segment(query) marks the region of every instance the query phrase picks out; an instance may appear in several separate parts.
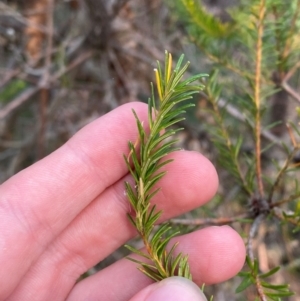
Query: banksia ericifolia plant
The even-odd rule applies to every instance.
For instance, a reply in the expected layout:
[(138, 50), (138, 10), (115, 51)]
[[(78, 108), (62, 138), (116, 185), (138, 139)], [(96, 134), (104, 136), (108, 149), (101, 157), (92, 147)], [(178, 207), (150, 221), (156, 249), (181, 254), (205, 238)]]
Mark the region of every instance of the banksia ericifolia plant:
[(178, 150), (175, 144), (174, 134), (183, 128), (173, 128), (172, 126), (185, 119), (182, 115), (193, 104), (184, 102), (191, 99), (193, 95), (205, 87), (201, 84), (193, 85), (192, 83), (204, 77), (204, 74), (199, 74), (182, 81), (184, 75), (189, 65), (189, 61), (182, 67), (184, 55), (179, 58), (174, 70), (172, 70), (172, 55), (166, 51), (164, 70), (162, 70), (160, 63), (157, 63), (157, 69), (154, 69), (156, 80), (156, 87), (159, 100), (157, 103), (153, 85), (151, 84), (152, 94), (148, 102), (148, 116), (149, 130), (145, 129), (143, 123), (133, 110), (138, 130), (138, 137), (135, 143), (129, 141), (129, 155), (124, 157), (129, 171), (134, 180), (134, 186), (125, 181), (126, 193), (134, 212), (134, 215), (128, 214), (129, 218), (145, 245), (145, 252), (130, 246), (126, 247), (131, 251), (145, 259), (143, 260), (128, 258), (139, 265), (138, 269), (152, 279), (158, 281), (173, 276), (180, 276), (192, 279), (188, 262), (188, 256), (181, 253), (175, 255), (174, 251), (178, 243), (167, 249), (168, 242), (179, 232), (172, 233), (170, 225), (166, 222), (156, 228), (155, 226), (163, 211), (156, 210), (156, 206), (151, 204), (151, 199), (160, 189), (156, 184), (167, 173), (160, 169), (173, 160), (164, 158), (170, 153)]

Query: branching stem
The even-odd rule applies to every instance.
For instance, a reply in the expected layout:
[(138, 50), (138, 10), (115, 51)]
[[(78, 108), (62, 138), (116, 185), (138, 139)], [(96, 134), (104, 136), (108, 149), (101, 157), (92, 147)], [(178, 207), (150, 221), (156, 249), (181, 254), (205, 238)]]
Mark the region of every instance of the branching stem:
[[(183, 101), (190, 99), (193, 94), (203, 89), (203, 85), (189, 85), (205, 75), (201, 74), (196, 75), (181, 82), (181, 80), (189, 64), (188, 62), (182, 67), (183, 56), (180, 57), (173, 72), (172, 69), (172, 56), (166, 51), (165, 58), (165, 67), (163, 72), (159, 62), (155, 72), (157, 92), (159, 97), (159, 102), (156, 103), (152, 86), (152, 95), (149, 99), (148, 108), (148, 119), (150, 131), (146, 132), (142, 123), (135, 112), (133, 112), (135, 117), (139, 135), (136, 143), (129, 142), (130, 151), (128, 156), (124, 155), (124, 159), (131, 174), (135, 182), (134, 188), (127, 182), (125, 182), (127, 196), (135, 212), (135, 216), (127, 215), (138, 232), (146, 248), (146, 253), (129, 246), (127, 246), (129, 250), (147, 259), (147, 262), (130, 258), (129, 259), (139, 264), (139, 270), (152, 279), (158, 281), (168, 277), (176, 275), (192, 279), (188, 262), (188, 257), (184, 256), (180, 253), (175, 255), (174, 250), (177, 244), (173, 245), (171, 249), (167, 251), (167, 246), (172, 237), (179, 233), (170, 232), (171, 228), (169, 224), (163, 224), (157, 227), (157, 231), (153, 230), (160, 217), (162, 212), (156, 210), (156, 206), (151, 204), (151, 198), (161, 189), (155, 187), (158, 181), (165, 175), (166, 171), (161, 171), (161, 167), (172, 161), (171, 159), (165, 159), (165, 156), (178, 149), (173, 144), (177, 141), (172, 137), (179, 129), (170, 129), (169, 127), (184, 119), (180, 115), (185, 112), (184, 110), (192, 105), (183, 103)], [(166, 141), (167, 138), (171, 138), (171, 140)]]

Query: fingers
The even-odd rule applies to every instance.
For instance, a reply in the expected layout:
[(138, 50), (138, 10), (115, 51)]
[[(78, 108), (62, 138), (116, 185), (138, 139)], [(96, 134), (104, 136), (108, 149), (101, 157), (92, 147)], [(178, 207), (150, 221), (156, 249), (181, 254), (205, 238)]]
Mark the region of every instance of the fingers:
[[(194, 282), (199, 286), (203, 283), (210, 284), (221, 282), (233, 277), (243, 266), (245, 258), (245, 249), (243, 241), (240, 237), (234, 230), (227, 226), (221, 227), (210, 227), (179, 237), (174, 238), (169, 245), (173, 245), (177, 240), (179, 243), (177, 252), (182, 252), (189, 255), (189, 261)], [(97, 300), (122, 301), (126, 301), (150, 284), (151, 280), (138, 271), (136, 265), (127, 259), (123, 259), (92, 276), (83, 280), (76, 285), (66, 301)]]
[[(230, 226), (224, 226), (220, 227), (209, 227), (198, 231), (198, 233), (191, 233), (182, 237), (181, 242), (184, 246), (184, 250), (191, 258), (191, 271), (193, 276), (193, 280), (198, 284), (204, 283), (209, 285), (210, 284), (219, 283), (231, 278), (237, 274), (243, 266), (245, 259), (245, 246), (243, 241), (239, 235)], [(194, 243), (194, 239), (198, 240)]]
[[(78, 216), (53, 243), (25, 276), (15, 292), (9, 300), (18, 300), (22, 296), (22, 301), (47, 300), (63, 300), (79, 276), (135, 235), (135, 232), (127, 217), (130, 207), (124, 192), (124, 178), (107, 189), (82, 211)], [(168, 173), (159, 183), (162, 191), (155, 196), (154, 202), (159, 208), (164, 210), (163, 220), (173, 217), (195, 208), (206, 202), (215, 194), (218, 183), (216, 172), (211, 163), (203, 156), (194, 152), (179, 152), (172, 154), (174, 161), (167, 166)], [(39, 296), (34, 295), (36, 291), (40, 292)], [(56, 287), (55, 291), (51, 288)]]
[(126, 174), (126, 166), (123, 161), (123, 153), (128, 153), (127, 140), (135, 141), (137, 132), (131, 108), (135, 109), (141, 120), (147, 121), (147, 105), (139, 103), (131, 103), (120, 107), (90, 124), (77, 133), (71, 140), (59, 149), (41, 161), (26, 169), (10, 179), (0, 187), (0, 226), (1, 230), (0, 239), (1, 252), (0, 257), (0, 284), (1, 288), (0, 299), (3, 300), (13, 289), (32, 263), (46, 247), (75, 217), (82, 210), (99, 194)]
[(186, 278), (178, 277), (171, 277), (161, 281), (157, 283), (152, 284), (145, 288), (132, 298), (131, 297), (130, 301), (190, 301), (207, 301), (207, 300), (203, 293), (196, 284)]

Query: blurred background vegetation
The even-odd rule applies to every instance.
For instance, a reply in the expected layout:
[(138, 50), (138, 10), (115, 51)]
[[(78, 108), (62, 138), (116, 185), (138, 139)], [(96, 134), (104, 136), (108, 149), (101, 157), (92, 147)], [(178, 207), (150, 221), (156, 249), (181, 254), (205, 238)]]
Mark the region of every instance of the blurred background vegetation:
[[(216, 165), (220, 179), (219, 192), (208, 205), (171, 222), (185, 232), (209, 225), (229, 224), (241, 234), (247, 247), (248, 259), (242, 274), (227, 282), (206, 288), (207, 295), (214, 295), (214, 300), (300, 300), (300, 270), (299, 249), (300, 209), (299, 170), (300, 154), (299, 121), (300, 83), (299, 79), (300, 21), (300, 0), (256, 0), (252, 1), (234, 0), (85, 0), (0, 0), (0, 178), (1, 182), (55, 150), (86, 124), (122, 104), (138, 100), (146, 102), (156, 60), (163, 61), (165, 48), (176, 58), (183, 52), (191, 62), (190, 73), (210, 73), (205, 93), (194, 98), (196, 109), (188, 112), (188, 118), (183, 124), (185, 131), (178, 134), (181, 148), (202, 152)], [(86, 274), (88, 275), (125, 255), (125, 251), (121, 249)]]

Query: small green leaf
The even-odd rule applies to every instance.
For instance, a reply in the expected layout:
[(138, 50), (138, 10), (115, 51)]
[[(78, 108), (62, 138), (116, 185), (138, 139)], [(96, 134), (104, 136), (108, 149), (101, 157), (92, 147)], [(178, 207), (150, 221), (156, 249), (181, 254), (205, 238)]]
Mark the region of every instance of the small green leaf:
[(280, 291), (285, 290), (285, 291), (288, 290), (288, 285), (285, 284), (281, 285), (275, 285), (265, 282), (261, 281), (261, 285), (266, 288)]
[(249, 256), (246, 256), (246, 262), (248, 266), (249, 266), (252, 271), (253, 269), (253, 264)]
[(246, 279), (245, 277), (235, 291), (236, 293), (240, 293), (241, 292), (247, 288), (251, 285), (255, 283), (253, 279), (250, 277), (246, 277)]
[(280, 267), (276, 267), (270, 270), (270, 271), (263, 274), (259, 275), (260, 278), (266, 278), (274, 274), (280, 270)]
[(254, 262), (253, 271), (255, 275), (258, 275), (259, 271), (259, 269), (258, 260), (254, 260)]
[[(143, 257), (147, 259), (151, 259), (149, 255), (135, 248), (128, 245), (125, 245), (126, 248), (132, 252)], [(129, 256), (130, 260), (132, 259)], [(133, 261), (136, 262), (138, 261)]]
[(265, 295), (271, 297), (288, 297), (294, 295), (294, 293), (292, 292), (287, 292), (277, 291), (279, 292), (272, 293), (266, 292)]
[(242, 146), (243, 139), (242, 136), (240, 136), (237, 141), (236, 145), (235, 146), (234, 153), (234, 157), (237, 158), (239, 154), (241, 146)]
[(162, 280), (163, 279), (164, 279), (161, 275), (154, 271), (150, 269), (146, 268), (138, 268), (140, 271), (153, 280), (158, 282)]

